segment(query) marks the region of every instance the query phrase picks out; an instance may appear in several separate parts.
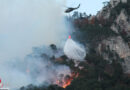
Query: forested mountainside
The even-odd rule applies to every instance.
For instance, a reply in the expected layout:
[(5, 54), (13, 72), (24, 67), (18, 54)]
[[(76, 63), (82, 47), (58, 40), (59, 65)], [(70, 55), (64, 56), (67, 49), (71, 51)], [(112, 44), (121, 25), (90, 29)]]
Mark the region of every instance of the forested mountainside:
[[(96, 16), (90, 15), (86, 15), (86, 13), (82, 13), (76, 12), (70, 17), (68, 18), (71, 23), (72, 21), (73, 27), (74, 25), (75, 30), (72, 34), (72, 38), (76, 41), (84, 45), (84, 46), (88, 48), (86, 49), (88, 53), (87, 54), (84, 61), (78, 62), (78, 66), (76, 66), (74, 60), (70, 60), (64, 55), (58, 58), (46, 56), (46, 57), (51, 58), (52, 61), (57, 64), (63, 64), (69, 66), (72, 71), (74, 75), (70, 76), (67, 76), (67, 78), (66, 83), (70, 82), (67, 87), (61, 87), (57, 85), (53, 85), (47, 86), (43, 85), (39, 86), (30, 85), (21, 87), (20, 90), (130, 90), (130, 0), (110, 0), (110, 2), (104, 2), (104, 6), (102, 10), (98, 12)], [(49, 46), (54, 50), (54, 51), (59, 49), (53, 44)]]

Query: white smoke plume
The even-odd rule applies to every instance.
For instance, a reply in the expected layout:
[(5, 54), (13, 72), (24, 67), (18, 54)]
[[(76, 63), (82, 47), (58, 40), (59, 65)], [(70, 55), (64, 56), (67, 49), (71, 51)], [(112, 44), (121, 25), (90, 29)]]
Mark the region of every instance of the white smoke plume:
[(63, 39), (67, 32), (67, 30), (64, 24), (63, 17), (62, 13), (63, 15), (62, 8), (53, 0), (10, 0), (3, 0), (5, 1), (0, 1), (0, 13), (1, 11), (0, 18), (0, 58), (7, 58), (7, 60), (9, 56), (11, 58), (15, 56), (16, 56), (16, 52), (18, 57), (19, 56), (23, 56), (27, 54), (32, 51), (31, 50), (32, 46), (48, 45), (52, 43), (56, 44), (57, 43), (61, 43), (62, 38)]
[[(68, 36), (68, 30), (65, 25), (64, 20), (62, 7), (54, 0), (0, 0), (0, 77), (6, 88), (6, 84), (9, 88), (19, 88), (19, 87), (33, 83), (33, 84), (37, 84), (46, 82), (51, 83), (51, 82), (46, 81), (54, 77), (53, 72), (54, 71), (58, 73), (62, 72), (64, 68), (69, 75), (70, 71), (67, 66), (56, 65), (58, 66), (50, 64), (53, 62), (48, 62), (46, 58), (35, 58), (31, 57), (27, 59), (24, 59), (26, 55), (27, 55), (32, 52), (32, 47), (38, 47), (43, 45), (47, 46), (53, 43), (57, 45), (58, 46), (60, 46), (66, 36)], [(49, 50), (45, 50), (44, 52), (46, 53), (48, 52), (49, 54)], [(49, 67), (49, 69), (47, 68), (45, 67)]]

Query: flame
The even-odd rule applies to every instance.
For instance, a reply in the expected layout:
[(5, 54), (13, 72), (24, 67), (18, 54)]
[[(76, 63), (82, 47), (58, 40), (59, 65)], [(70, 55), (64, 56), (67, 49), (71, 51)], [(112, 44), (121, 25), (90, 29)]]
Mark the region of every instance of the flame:
[(65, 88), (70, 85), (73, 79), (71, 78), (68, 80), (64, 81), (63, 86), (61, 87)]
[(64, 80), (57, 80), (56, 83), (58, 85), (64, 88), (65, 88), (70, 85), (74, 78), (77, 78), (79, 75), (79, 73), (72, 73), (71, 76), (67, 76), (62, 79)]

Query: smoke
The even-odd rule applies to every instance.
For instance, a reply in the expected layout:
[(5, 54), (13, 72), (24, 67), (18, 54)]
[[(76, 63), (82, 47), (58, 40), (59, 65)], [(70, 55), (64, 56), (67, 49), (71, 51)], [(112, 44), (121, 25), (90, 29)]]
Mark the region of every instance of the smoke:
[[(64, 24), (62, 8), (53, 0), (11, 0), (3, 0), (5, 1), (0, 1), (0, 13), (1, 11), (0, 18), (0, 59), (2, 59), (6, 58), (6, 59), (18, 56), (19, 57), (24, 56), (31, 52), (31, 48), (35, 46), (48, 45), (52, 44), (52, 43), (56, 44), (61, 43), (61, 42), (67, 33), (68, 32)], [(16, 54), (17, 52), (17, 56)]]
[[(51, 62), (47, 58), (38, 56), (38, 58), (34, 58), (33, 56), (25, 56), (27, 55), (31, 53), (32, 53), (32, 47), (40, 47), (44, 45), (46, 47), (51, 44), (55, 44), (60, 47), (62, 47), (62, 41), (63, 43), (65, 38), (68, 34), (68, 32), (65, 24), (65, 20), (64, 20), (62, 7), (54, 0), (0, 0), (0, 65), (0, 78), (2, 78), (2, 82), (4, 83), (5, 87), (7, 86), (11, 88), (19, 88), (19, 87), (33, 83), (34, 84), (40, 84), (45, 82), (49, 83), (53, 83), (51, 82), (50, 82), (54, 77), (57, 74), (53, 74), (55, 71), (59, 75), (58, 73), (62, 73), (64, 74), (63, 70), (67, 72), (69, 75), (70, 71), (67, 66), (56, 65)], [(40, 49), (42, 50), (45, 52), (43, 53), (48, 53), (48, 56), (51, 55), (50, 50)], [(38, 52), (34, 53), (41, 56), (41, 50), (40, 54)]]

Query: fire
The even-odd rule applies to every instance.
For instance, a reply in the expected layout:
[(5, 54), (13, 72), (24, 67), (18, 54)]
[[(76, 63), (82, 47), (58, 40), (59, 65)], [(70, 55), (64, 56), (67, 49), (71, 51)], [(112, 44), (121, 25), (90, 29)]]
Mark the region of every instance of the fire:
[(61, 80), (57, 80), (56, 83), (58, 85), (64, 88), (65, 88), (70, 85), (73, 79), (78, 77), (79, 75), (79, 73), (73, 73), (69, 76), (62, 77), (64, 78)]
[(70, 85), (73, 79), (74, 78), (71, 78), (63, 82), (63, 86), (61, 87), (65, 88)]

